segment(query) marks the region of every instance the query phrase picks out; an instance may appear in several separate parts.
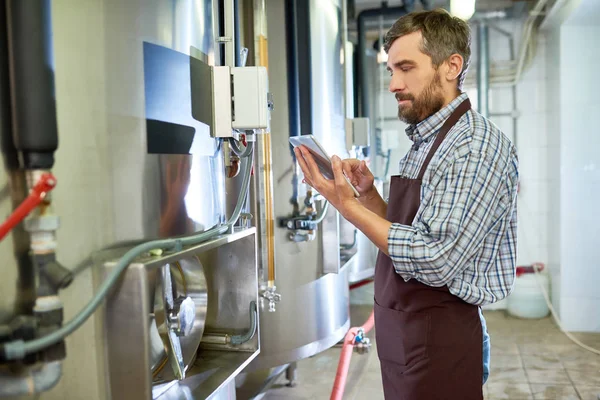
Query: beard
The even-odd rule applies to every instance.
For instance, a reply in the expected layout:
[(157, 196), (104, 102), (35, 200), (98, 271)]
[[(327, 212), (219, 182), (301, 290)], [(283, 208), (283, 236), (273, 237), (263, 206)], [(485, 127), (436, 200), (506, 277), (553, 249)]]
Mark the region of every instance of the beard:
[(439, 111), (444, 106), (444, 101), (440, 76), (437, 70), (430, 83), (416, 99), (412, 94), (406, 93), (396, 93), (396, 98), (398, 101), (405, 100), (410, 100), (413, 104), (406, 106), (398, 105), (398, 116), (400, 120), (410, 125), (418, 123)]

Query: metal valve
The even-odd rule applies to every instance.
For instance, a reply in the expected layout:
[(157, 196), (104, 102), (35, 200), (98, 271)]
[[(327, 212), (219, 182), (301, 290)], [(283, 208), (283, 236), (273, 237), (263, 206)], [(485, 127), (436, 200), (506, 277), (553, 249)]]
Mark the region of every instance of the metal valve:
[(365, 336), (364, 330), (360, 329), (354, 339), (354, 350), (360, 354), (368, 353), (370, 351), (371, 343), (369, 338)]
[(168, 345), (168, 358), (175, 375), (179, 379), (185, 379), (185, 368), (181, 346), (179, 337), (188, 335), (192, 330), (195, 318), (195, 302), (189, 297), (181, 296), (174, 300), (172, 286), (170, 265), (166, 264), (162, 269), (162, 287), (167, 327)]
[(274, 286), (266, 288), (260, 293), (262, 297), (268, 300), (269, 304), (269, 312), (275, 312), (276, 310), (276, 303), (280, 302), (281, 300), (281, 294), (275, 292), (276, 288), (277, 287)]

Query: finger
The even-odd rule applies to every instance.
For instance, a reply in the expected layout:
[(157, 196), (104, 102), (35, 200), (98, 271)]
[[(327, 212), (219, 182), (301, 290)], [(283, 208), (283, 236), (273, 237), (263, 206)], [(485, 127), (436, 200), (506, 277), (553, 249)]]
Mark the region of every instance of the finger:
[(363, 159), (360, 164), (359, 169), (362, 175), (363, 174), (365, 176), (370, 177), (372, 174), (367, 165), (365, 161)]
[(347, 183), (343, 174), (341, 159), (337, 156), (332, 156), (332, 164), (334, 175), (335, 181), (335, 185), (338, 191), (343, 190), (348, 190)]
[(309, 151), (303, 146), (302, 146), (301, 150), (302, 154), (302, 158), (304, 159), (305, 164), (310, 172), (310, 176), (309, 179), (313, 182), (317, 184), (321, 181), (325, 179), (321, 174), (317, 165)]
[(358, 185), (358, 181), (355, 176), (353, 172), (351, 163), (346, 161), (349, 161), (347, 160), (343, 160), (342, 163), (342, 169), (345, 175), (351, 179), (353, 185), (356, 186)]
[(312, 180), (312, 176), (309, 168), (302, 154), (299, 149), (296, 148), (295, 151), (297, 160), (303, 173), (305, 177), (305, 179)]

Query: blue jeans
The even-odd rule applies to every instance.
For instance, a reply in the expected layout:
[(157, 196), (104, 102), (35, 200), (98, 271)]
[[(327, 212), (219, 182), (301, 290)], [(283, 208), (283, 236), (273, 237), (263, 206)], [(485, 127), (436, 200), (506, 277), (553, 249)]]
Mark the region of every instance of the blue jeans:
[(486, 321), (483, 315), (481, 308), (479, 306), (479, 313), (482, 326), (483, 336), (483, 384), (485, 384), (489, 376), (490, 372), (490, 357), (491, 359), (490, 350), (491, 349), (490, 342), (490, 337), (487, 328)]

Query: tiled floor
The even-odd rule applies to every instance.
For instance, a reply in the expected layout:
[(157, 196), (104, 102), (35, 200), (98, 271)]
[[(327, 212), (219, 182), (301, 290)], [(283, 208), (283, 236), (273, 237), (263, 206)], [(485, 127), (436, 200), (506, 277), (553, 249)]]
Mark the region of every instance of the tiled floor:
[[(540, 320), (521, 320), (509, 317), (502, 311), (485, 311), (485, 315), (488, 322), (492, 345), (491, 376), (484, 388), (485, 399), (503, 399), (517, 400), (526, 399), (571, 399), (600, 400), (600, 356), (587, 352), (576, 345), (561, 333), (550, 317)], [(287, 399), (329, 399), (340, 353), (340, 348), (332, 348), (316, 356), (299, 362), (297, 386), (292, 388), (285, 386), (285, 376), (280, 379), (264, 398), (268, 400)], [(383, 399), (379, 365), (374, 345), (372, 351), (363, 355), (353, 353), (344, 399)], [(352, 321), (357, 325), (364, 321), (370, 312), (370, 307), (353, 305), (352, 310)], [(600, 348), (600, 334), (575, 334), (579, 340), (595, 348)], [(373, 341), (374, 336), (372, 331), (369, 335)]]

